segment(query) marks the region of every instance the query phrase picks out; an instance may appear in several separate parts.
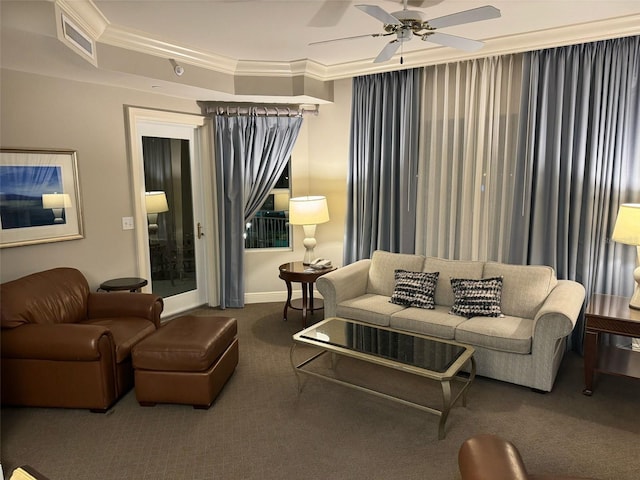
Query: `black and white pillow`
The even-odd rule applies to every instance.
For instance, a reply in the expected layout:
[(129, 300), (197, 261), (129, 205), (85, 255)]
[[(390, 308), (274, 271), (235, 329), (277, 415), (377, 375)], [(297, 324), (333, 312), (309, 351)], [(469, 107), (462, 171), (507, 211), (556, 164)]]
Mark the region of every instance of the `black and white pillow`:
[(394, 274), (395, 280), (395, 288), (390, 301), (395, 304), (426, 309), (435, 309), (435, 303), (434, 298), (439, 272), (413, 272), (397, 269)]
[(452, 278), (450, 280), (454, 295), (454, 303), (449, 313), (469, 318), (475, 316), (498, 317), (503, 317), (501, 310), (501, 298), (503, 282), (503, 277), (494, 277), (479, 280)]

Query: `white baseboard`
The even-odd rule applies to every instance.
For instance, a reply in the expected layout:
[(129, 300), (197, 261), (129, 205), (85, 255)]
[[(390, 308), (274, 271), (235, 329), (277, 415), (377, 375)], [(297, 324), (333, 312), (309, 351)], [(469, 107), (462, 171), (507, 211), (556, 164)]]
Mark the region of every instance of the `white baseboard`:
[[(274, 291), (270, 292), (265, 292), (245, 293), (245, 304), (261, 303), (280, 302), (284, 303), (287, 298), (287, 291)], [(302, 298), (302, 290), (292, 290), (292, 299)], [(314, 290), (314, 298), (323, 298), (321, 294)]]

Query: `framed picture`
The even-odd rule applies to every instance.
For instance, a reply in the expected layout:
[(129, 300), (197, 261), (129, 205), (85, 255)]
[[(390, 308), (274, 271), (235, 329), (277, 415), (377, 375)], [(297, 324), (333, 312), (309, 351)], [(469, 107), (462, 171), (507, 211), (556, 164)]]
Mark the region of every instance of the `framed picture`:
[(79, 239), (83, 237), (83, 229), (76, 152), (69, 150), (29, 150), (0, 148), (0, 248)]

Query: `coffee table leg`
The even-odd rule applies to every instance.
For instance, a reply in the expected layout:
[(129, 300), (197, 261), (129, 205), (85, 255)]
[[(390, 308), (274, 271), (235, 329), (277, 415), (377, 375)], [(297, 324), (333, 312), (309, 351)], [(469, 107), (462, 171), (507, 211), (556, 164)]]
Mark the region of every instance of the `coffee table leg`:
[(438, 436), (440, 440), (445, 438), (445, 425), (449, 412), (451, 408), (451, 386), (449, 380), (443, 380), (441, 383), (443, 395), (443, 408), (440, 417)]
[(331, 369), (334, 370), (335, 370), (337, 362), (337, 354), (333, 352), (331, 354)]
[(467, 393), (469, 388), (475, 377), (476, 373), (476, 362), (474, 357), (473, 356), (470, 358), (471, 364), (471, 369), (468, 380), (467, 379), (467, 384), (463, 387), (464, 389), (462, 396), (462, 403), (463, 407), (467, 407)]

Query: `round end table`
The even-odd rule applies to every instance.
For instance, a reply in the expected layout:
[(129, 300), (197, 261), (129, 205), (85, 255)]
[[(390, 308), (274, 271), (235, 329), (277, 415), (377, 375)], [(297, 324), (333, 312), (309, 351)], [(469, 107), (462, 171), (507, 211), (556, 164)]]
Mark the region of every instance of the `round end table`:
[(143, 278), (133, 277), (128, 277), (126, 278), (122, 278), (112, 279), (104, 282), (100, 284), (98, 291), (102, 290), (107, 292), (118, 291), (140, 292), (140, 289), (148, 284), (147, 280)]
[[(316, 299), (314, 302), (313, 291), (315, 282), (319, 277), (336, 269), (336, 267), (329, 267), (324, 269), (318, 270), (313, 269), (299, 261), (297, 262), (291, 262), (280, 265), (279, 270), (279, 278), (285, 281), (287, 288), (287, 300), (285, 304), (283, 316), (286, 322), (289, 308), (302, 311), (302, 321), (303, 327), (306, 327), (307, 316), (309, 311), (313, 312), (324, 308), (322, 299)], [(302, 299), (291, 300), (292, 292), (291, 282), (298, 282), (302, 284)]]

